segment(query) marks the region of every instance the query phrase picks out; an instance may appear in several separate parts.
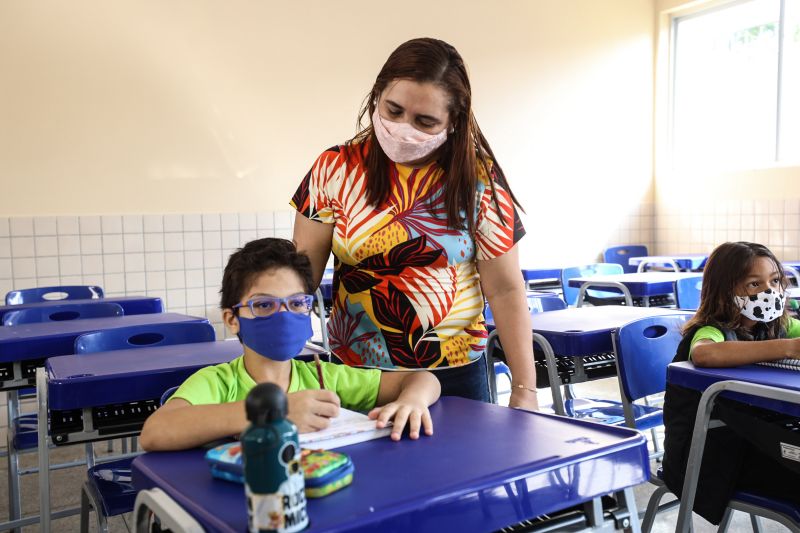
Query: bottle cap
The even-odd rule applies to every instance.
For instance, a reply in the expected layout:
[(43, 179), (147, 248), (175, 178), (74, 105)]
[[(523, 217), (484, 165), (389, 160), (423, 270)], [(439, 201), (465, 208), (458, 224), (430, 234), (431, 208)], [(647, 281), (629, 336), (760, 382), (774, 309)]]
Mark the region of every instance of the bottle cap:
[(263, 383), (255, 386), (249, 393), (245, 401), (246, 414), (249, 421), (256, 425), (261, 425), (281, 419), (286, 418), (288, 410), (288, 400), (286, 394), (278, 385), (271, 383)]

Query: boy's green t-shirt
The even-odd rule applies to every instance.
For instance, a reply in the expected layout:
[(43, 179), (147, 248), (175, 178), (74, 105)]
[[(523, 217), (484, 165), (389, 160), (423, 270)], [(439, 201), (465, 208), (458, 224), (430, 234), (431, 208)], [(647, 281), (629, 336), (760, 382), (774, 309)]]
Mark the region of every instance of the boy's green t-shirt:
[[(188, 378), (170, 398), (182, 398), (193, 405), (218, 404), (244, 400), (249, 392), (256, 384), (246, 370), (243, 355), (230, 362), (207, 367), (198, 371)], [(376, 405), (381, 376), (381, 370), (357, 368), (322, 361), (323, 380), (326, 388), (336, 393), (340, 398), (342, 407), (357, 411), (368, 411)], [(293, 359), (291, 377), (288, 393), (320, 388), (315, 363), (302, 361)]]
[[(716, 342), (722, 342), (725, 340), (723, 332), (718, 328), (711, 326), (703, 326), (696, 331), (692, 339), (689, 357), (691, 361), (691, 350), (698, 341), (706, 339)], [(791, 317), (787, 329), (787, 338), (796, 338), (800, 337), (800, 320)]]

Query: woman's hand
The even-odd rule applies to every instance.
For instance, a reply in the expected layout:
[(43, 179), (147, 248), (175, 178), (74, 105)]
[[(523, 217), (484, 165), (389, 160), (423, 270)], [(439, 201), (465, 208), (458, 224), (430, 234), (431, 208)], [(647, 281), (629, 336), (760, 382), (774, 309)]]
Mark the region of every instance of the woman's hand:
[(538, 397), (536, 392), (527, 389), (519, 388), (512, 388), (511, 396), (509, 402), (509, 407), (523, 409), (531, 411), (539, 411)]
[(287, 418), (297, 426), (299, 434), (316, 431), (327, 428), (330, 424), (330, 419), (338, 416), (340, 407), (340, 399), (333, 391), (313, 389), (301, 391), (288, 394), (288, 413)]
[(391, 439), (399, 442), (406, 424), (409, 428), (409, 436), (413, 441), (419, 438), (421, 426), (427, 436), (433, 435), (433, 424), (427, 404), (423, 402), (406, 400), (399, 398), (397, 400), (371, 410), (367, 415), (372, 419), (377, 420), (376, 427), (381, 428), (385, 427), (389, 421), (393, 420)]

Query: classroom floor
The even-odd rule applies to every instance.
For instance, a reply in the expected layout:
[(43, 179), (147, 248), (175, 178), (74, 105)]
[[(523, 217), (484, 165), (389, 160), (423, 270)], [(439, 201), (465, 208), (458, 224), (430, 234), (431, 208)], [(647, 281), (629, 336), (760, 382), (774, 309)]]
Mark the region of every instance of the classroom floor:
[[(51, 487), (52, 509), (57, 510), (78, 507), (80, 502), (80, 486), (85, 476), (80, 467), (51, 472)], [(575, 389), (579, 396), (598, 398), (619, 398), (616, 379), (606, 379), (578, 385)], [(23, 477), (22, 487), (23, 503), (23, 512), (28, 515), (38, 511), (38, 496), (37, 475), (31, 474)], [(83, 446), (73, 446), (53, 449), (51, 453), (51, 462), (59, 462), (78, 459), (83, 456)], [(3, 488), (0, 492), (0, 520), (7, 519), (7, 464), (4, 457), (0, 461), (0, 483)], [(665, 533), (674, 531), (677, 509), (659, 515), (653, 529), (653, 533)], [(70, 532), (79, 530), (79, 517), (77, 515), (54, 521), (52, 529), (56, 532)], [(652, 491), (652, 485), (644, 484), (636, 488), (636, 501), (641, 518)], [(748, 516), (736, 512), (729, 532), (743, 532), (752, 531)], [(0, 395), (0, 442), (6, 443), (6, 412), (4, 395)], [(695, 533), (712, 533), (718, 529), (695, 515), (694, 528)], [(114, 517), (109, 520), (109, 530), (113, 533), (129, 531), (122, 517)], [(774, 533), (788, 531), (784, 526), (762, 519), (762, 525), (764, 533)], [(22, 467), (35, 467), (37, 459), (35, 452), (23, 456), (21, 462)], [(502, 391), (508, 386), (500, 378), (500, 403), (507, 403), (508, 395)], [(106, 455), (106, 443), (95, 444), (95, 451), (99, 458)], [(540, 402), (544, 405), (552, 403), (548, 391), (542, 390), (540, 394)], [(38, 526), (22, 528), (25, 533), (39, 531)], [(89, 531), (97, 531), (93, 515)], [(33, 404), (28, 404), (25, 411), (33, 411)], [(127, 524), (131, 522), (130, 515), (127, 515)], [(116, 451), (120, 448), (117, 440)]]

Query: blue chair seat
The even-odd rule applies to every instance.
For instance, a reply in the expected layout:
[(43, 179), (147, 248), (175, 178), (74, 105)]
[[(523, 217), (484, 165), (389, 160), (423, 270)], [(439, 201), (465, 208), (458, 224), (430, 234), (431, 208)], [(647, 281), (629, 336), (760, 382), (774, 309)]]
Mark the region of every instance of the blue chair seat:
[(16, 450), (27, 450), (36, 448), (38, 441), (38, 432), (37, 415), (35, 413), (18, 416), (13, 422), (14, 432), (14, 438), (12, 444)]
[[(610, 400), (586, 399), (579, 398), (565, 400), (565, 409), (568, 416), (575, 418), (590, 420), (608, 425), (625, 426), (625, 420), (622, 402)], [(636, 429), (642, 431), (651, 429), (663, 425), (663, 411), (658, 407), (636, 404), (632, 404), (635, 420)]]
[(129, 512), (133, 509), (137, 490), (132, 485), (131, 475), (131, 468), (132, 458), (98, 464), (88, 470), (88, 483), (96, 494), (103, 496), (97, 499), (105, 516), (115, 516)]
[(800, 524), (800, 508), (797, 506), (787, 501), (774, 499), (757, 495), (753, 493), (745, 492), (736, 492), (732, 499), (745, 503), (768, 509), (782, 514), (789, 518), (797, 524)]

